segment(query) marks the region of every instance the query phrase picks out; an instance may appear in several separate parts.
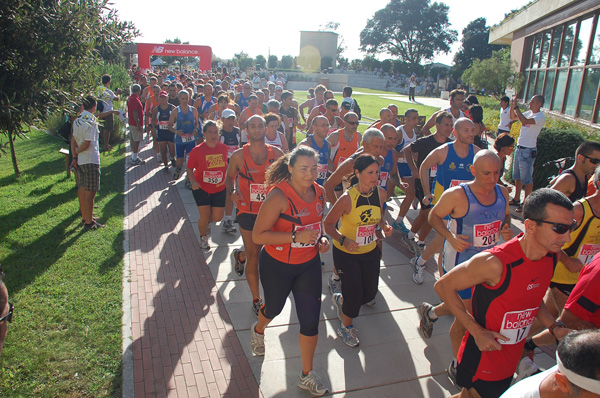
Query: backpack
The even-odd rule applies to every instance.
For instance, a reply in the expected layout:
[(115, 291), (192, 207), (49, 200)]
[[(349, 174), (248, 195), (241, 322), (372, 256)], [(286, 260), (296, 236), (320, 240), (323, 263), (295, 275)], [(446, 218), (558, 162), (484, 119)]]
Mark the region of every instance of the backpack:
[(102, 100), (98, 100), (97, 102), (97, 106), (96, 108), (99, 113), (102, 113), (104, 110), (104, 106), (105, 108), (104, 102)]

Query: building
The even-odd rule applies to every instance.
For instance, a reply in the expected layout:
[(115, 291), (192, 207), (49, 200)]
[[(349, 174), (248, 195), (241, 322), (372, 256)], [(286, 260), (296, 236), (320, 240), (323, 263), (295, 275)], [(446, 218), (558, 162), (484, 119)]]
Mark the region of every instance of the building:
[(600, 30), (598, 30), (598, 21), (600, 10), (600, 0), (536, 0), (508, 17), (500, 24), (490, 30), (489, 44), (511, 45), (511, 57), (525, 77), (525, 83), (518, 97), (527, 99), (536, 94), (542, 94), (545, 99), (544, 107), (555, 113), (584, 122), (600, 124), (599, 106), (600, 84)]
[(300, 52), (297, 61), (297, 65), (303, 69), (313, 71), (317, 71), (321, 70), (323, 58), (328, 57), (331, 62), (329, 66), (335, 67), (337, 56), (337, 46), (338, 34), (333, 32), (317, 31), (301, 31), (300, 46)]

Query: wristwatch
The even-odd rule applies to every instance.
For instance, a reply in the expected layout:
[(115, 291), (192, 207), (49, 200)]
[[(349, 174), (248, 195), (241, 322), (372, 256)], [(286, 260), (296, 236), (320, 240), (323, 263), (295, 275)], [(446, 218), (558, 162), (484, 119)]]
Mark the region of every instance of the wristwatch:
[(340, 245), (342, 245), (343, 247), (344, 243), (344, 242), (346, 238), (343, 234), (339, 240)]
[(296, 243), (296, 231), (293, 231), (291, 236), (292, 238), (292, 242), (295, 243)]
[(556, 338), (555, 334), (554, 333), (554, 329), (558, 328), (556, 327), (563, 328), (567, 328), (566, 324), (561, 321), (556, 321), (548, 327), (549, 332)]

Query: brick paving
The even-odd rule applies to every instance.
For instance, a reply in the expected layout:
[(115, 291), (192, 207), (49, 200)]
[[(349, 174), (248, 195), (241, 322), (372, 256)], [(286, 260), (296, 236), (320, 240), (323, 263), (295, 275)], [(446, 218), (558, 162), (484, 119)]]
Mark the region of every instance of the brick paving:
[(133, 378), (135, 397), (258, 397), (262, 396), (236, 333), (206, 263), (205, 258), (171, 176), (164, 175), (153, 157), (153, 151), (147, 146), (141, 152), (146, 164), (129, 168), (125, 189), (127, 196), (128, 249), (125, 255), (129, 257), (131, 302), (131, 327), (133, 362)]

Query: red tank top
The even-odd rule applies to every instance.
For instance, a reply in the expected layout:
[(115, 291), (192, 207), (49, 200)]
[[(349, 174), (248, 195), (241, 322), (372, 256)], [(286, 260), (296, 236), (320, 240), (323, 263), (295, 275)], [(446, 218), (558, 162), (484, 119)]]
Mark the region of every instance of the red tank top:
[(346, 159), (356, 152), (359, 146), (358, 143), (358, 133), (355, 133), (353, 139), (349, 142), (347, 142), (343, 135), (343, 129), (338, 129), (338, 142), (337, 149), (335, 149), (335, 153), (333, 161), (334, 167), (335, 169)]
[[(311, 204), (302, 200), (291, 186), (287, 182), (283, 182), (275, 185), (273, 188), (279, 188), (288, 199), (288, 208), (286, 212), (279, 215), (278, 220), (271, 230), (285, 232), (300, 231), (306, 229), (315, 229), (319, 231), (319, 237), (321, 234), (321, 223), (323, 216), (324, 202), (325, 200), (322, 189), (315, 181), (313, 187), (317, 195)], [(265, 249), (271, 256), (279, 261), (291, 264), (302, 264), (314, 258), (318, 253), (318, 244), (312, 245), (308, 245), (300, 243), (289, 243), (278, 245), (265, 245)]]
[(556, 253), (549, 253), (538, 261), (530, 261), (525, 255), (518, 240), (524, 235), (521, 233), (510, 241), (487, 250), (503, 263), (503, 272), (499, 283), (494, 286), (480, 284), (472, 287), (472, 315), (479, 324), (486, 329), (498, 332), (511, 340), (505, 342), (501, 340), (502, 349), (498, 351), (480, 352), (469, 332), (465, 333), (458, 354), (459, 363), (474, 372), (473, 380), (498, 381), (512, 376), (518, 366), (527, 335), (536, 317), (539, 307), (550, 284), (556, 262)]
[(265, 174), (267, 169), (275, 160), (275, 155), (272, 146), (266, 144), (268, 152), (267, 160), (264, 164), (260, 165), (255, 164), (252, 159), (249, 150), (249, 144), (243, 145), (243, 154), (244, 162), (242, 171), (239, 174), (239, 190), (242, 196), (242, 200), (237, 202), (238, 213), (248, 213), (257, 214), (267, 195), (267, 188), (264, 184), (265, 180)]

